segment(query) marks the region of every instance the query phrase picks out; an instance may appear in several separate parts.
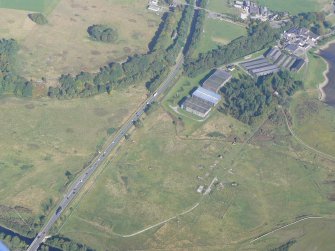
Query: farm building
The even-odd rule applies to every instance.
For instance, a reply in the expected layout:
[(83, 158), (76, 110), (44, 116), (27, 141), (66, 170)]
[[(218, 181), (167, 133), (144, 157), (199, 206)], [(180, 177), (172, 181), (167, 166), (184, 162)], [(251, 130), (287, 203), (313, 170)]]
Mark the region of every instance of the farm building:
[(220, 88), (224, 86), (224, 84), (230, 80), (232, 76), (232, 75), (227, 72), (223, 70), (217, 69), (202, 85), (202, 87), (206, 89), (217, 93), (220, 89)]
[(192, 94), (192, 96), (187, 98), (186, 99), (181, 106), (181, 108), (185, 109), (185, 110), (194, 114), (201, 117), (206, 117), (209, 112), (210, 112), (211, 108), (217, 104), (220, 101), (221, 97), (220, 95), (212, 91), (205, 89), (202, 87), (198, 87)]

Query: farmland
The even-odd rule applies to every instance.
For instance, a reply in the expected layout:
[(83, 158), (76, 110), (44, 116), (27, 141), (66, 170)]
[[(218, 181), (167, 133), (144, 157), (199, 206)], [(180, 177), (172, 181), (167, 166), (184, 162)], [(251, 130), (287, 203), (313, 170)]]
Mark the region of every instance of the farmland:
[(210, 10), (220, 13), (236, 15), (239, 15), (240, 11), (235, 8), (231, 5), (229, 5), (229, 0), (210, 0), (209, 2), (208, 0), (208, 4), (207, 8)]
[[(260, 129), (256, 130), (259, 125), (248, 129), (219, 113), (215, 113), (203, 124), (186, 136), (184, 132), (188, 131), (188, 124), (161, 109), (156, 112), (156, 116), (149, 116), (144, 119), (144, 127), (133, 132), (130, 140), (118, 150), (113, 159), (108, 162), (85, 192), (85, 196), (75, 202), (71, 211), (60, 232), (69, 237), (98, 249), (112, 247), (117, 250), (142, 249), (181, 249), (218, 250), (249, 246), (249, 241), (261, 234), (284, 224), (292, 222), (303, 215), (331, 215), (335, 207), (331, 200), (334, 188), (329, 181), (335, 174), (332, 163), (310, 153), (291, 137), (287, 130), (282, 113), (276, 111), (273, 118), (262, 123)], [(215, 176), (222, 183), (215, 186), (210, 196), (202, 196), (195, 191), (199, 185), (208, 185)], [(190, 212), (172, 219), (167, 223), (131, 237), (123, 237), (119, 235), (129, 235), (184, 212), (196, 205)], [(278, 243), (264, 244), (255, 243), (250, 246), (256, 250), (265, 250), (276, 247)], [(220, 132), (222, 136), (215, 138), (207, 136), (212, 132)], [(236, 145), (230, 144), (233, 136), (239, 138)], [(247, 144), (242, 142), (251, 136)]]
[(23, 10), (38, 12), (49, 13), (56, 6), (59, 1), (60, 0), (1, 0), (0, 3), (0, 8), (12, 9)]
[(199, 44), (196, 49), (195, 54), (209, 51), (209, 50), (217, 48), (218, 45), (223, 45), (227, 44), (232, 40), (238, 37), (246, 34), (246, 29), (235, 24), (230, 23), (225, 21), (218, 20), (206, 18), (205, 21), (203, 30)]
[[(103, 1), (105, 0), (89, 0), (83, 1), (77, 0), (71, 1), (61, 0), (53, 10), (47, 16), (49, 25), (39, 26), (35, 24), (27, 17), (28, 11), (0, 9), (2, 25), (0, 32), (1, 37), (13, 38), (18, 40), (21, 47), (19, 54), (21, 64), (19, 66), (23, 75), (29, 79), (38, 80), (45, 76), (49, 85), (55, 84), (55, 79), (59, 77), (62, 73), (77, 73), (81, 71), (96, 71), (102, 66), (112, 61), (123, 61), (130, 55), (138, 53), (143, 53), (147, 51), (147, 46), (154, 34), (160, 22), (160, 17), (151, 12), (146, 9), (147, 0), (132, 0), (127, 2), (115, 0)], [(93, 24), (105, 24), (118, 30), (119, 38), (115, 43), (111, 44), (92, 41), (87, 34), (87, 28)]]
[[(46, 98), (37, 100), (21, 100), (13, 98), (2, 98), (0, 102), (2, 108), (0, 113), (1, 123), (0, 141), (7, 144), (1, 144), (0, 151), (0, 175), (1, 191), (0, 196), (1, 206), (5, 206), (8, 210), (1, 209), (0, 219), (1, 225), (9, 226), (8, 217), (18, 217), (9, 207), (17, 207), (22, 209), (30, 226), (35, 217), (43, 213), (42, 205), (51, 198), (55, 203), (73, 177), (82, 169), (84, 164), (91, 159), (101, 144), (107, 140), (107, 129), (112, 128), (118, 128), (124, 120), (143, 99), (144, 90), (137, 89), (136, 95), (131, 94), (133, 90), (115, 93), (110, 96), (106, 95), (87, 99), (80, 99), (65, 101), (51, 100)], [(18, 219), (19, 224), (10, 226), (19, 231), (21, 227), (27, 227), (22, 221)], [(66, 171), (71, 173), (65, 176)]]
[(327, 7), (326, 6), (330, 4), (330, 2), (326, 0), (283, 0), (279, 1), (275, 0), (258, 0), (258, 2), (262, 5), (267, 6), (269, 9), (279, 11), (286, 11), (291, 13), (289, 14), (296, 14), (302, 12), (315, 11), (319, 11), (323, 10)]

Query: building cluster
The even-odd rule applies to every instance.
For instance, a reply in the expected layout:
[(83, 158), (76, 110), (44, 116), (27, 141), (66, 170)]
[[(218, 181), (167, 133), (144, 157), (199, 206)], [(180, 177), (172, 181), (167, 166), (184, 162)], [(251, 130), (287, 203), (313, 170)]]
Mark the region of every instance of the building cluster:
[(316, 45), (318, 40), (321, 38), (317, 35), (309, 30), (305, 28), (291, 28), (283, 33), (282, 35), (281, 42), (282, 47), (288, 52), (298, 56), (303, 54), (308, 50)]
[(299, 71), (305, 64), (305, 60), (295, 55), (287, 53), (286, 51), (281, 50), (276, 46), (269, 50), (262, 56), (258, 58), (244, 62), (240, 64), (250, 74), (254, 77), (259, 77), (275, 73), (282, 69), (283, 69), (295, 72)]
[(153, 11), (158, 12), (162, 10), (162, 8), (163, 7), (159, 6), (159, 0), (149, 0), (148, 7), (149, 10)]
[(258, 7), (257, 3), (248, 0), (240, 1), (236, 0), (234, 3), (234, 7), (240, 9), (241, 9), (241, 19), (245, 20), (245, 19), (249, 18), (254, 19), (259, 19), (263, 21), (264, 21), (268, 20), (271, 16), (272, 15), (271, 11), (269, 11), (267, 7), (259, 6)]
[(199, 87), (193, 92), (191, 96), (186, 98), (184, 102), (182, 102), (181, 107), (187, 111), (203, 118), (206, 117), (213, 107), (218, 104), (221, 99), (221, 95), (218, 94), (219, 91), (224, 85), (227, 82), (231, 79), (232, 75), (227, 72), (223, 70), (218, 69), (203, 83), (201, 87)]

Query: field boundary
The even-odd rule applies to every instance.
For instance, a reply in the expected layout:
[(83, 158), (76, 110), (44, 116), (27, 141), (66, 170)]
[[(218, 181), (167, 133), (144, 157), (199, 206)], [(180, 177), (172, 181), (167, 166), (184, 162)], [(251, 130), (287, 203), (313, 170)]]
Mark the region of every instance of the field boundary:
[(325, 217), (319, 216), (309, 216), (304, 218), (303, 218), (295, 221), (291, 223), (287, 224), (283, 226), (273, 230), (258, 237), (251, 241), (249, 242), (252, 243), (258, 240), (275, 232), (285, 228), (287, 227), (298, 223), (309, 219), (321, 219)]

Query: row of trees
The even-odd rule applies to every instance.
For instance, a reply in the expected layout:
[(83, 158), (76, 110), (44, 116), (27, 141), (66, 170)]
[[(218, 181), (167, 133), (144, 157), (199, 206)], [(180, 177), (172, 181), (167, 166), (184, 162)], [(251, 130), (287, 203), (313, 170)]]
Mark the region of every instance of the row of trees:
[(26, 250), (28, 247), (28, 245), (17, 236), (14, 236), (8, 235), (2, 232), (0, 232), (0, 240), (2, 240), (6, 245), (7, 246), (12, 250)]
[(254, 120), (254, 119), (263, 114), (273, 101), (273, 95), (275, 94), (280, 102), (286, 99), (285, 98), (294, 94), (299, 89), (303, 87), (303, 83), (300, 81), (295, 81), (289, 73), (290, 72), (282, 71), (277, 74), (270, 76), (261, 77), (256, 81), (249, 76), (243, 75), (238, 79), (236, 78), (232, 79), (222, 90), (225, 97), (225, 102), (223, 107), (223, 110), (245, 123), (251, 124)]
[[(185, 43), (186, 37), (189, 32), (191, 22), (194, 11), (194, 7), (190, 5), (183, 8), (182, 16), (174, 33), (177, 34), (173, 41), (171, 38), (171, 27), (176, 17), (176, 13), (172, 12), (167, 13), (163, 18), (163, 23), (160, 28), (159, 35), (152, 44), (152, 49), (146, 54), (131, 56), (127, 61), (122, 64), (116, 63), (112, 63), (106, 66), (100, 68), (99, 72), (94, 74), (86, 72), (82, 72), (75, 76), (69, 75), (62, 75), (59, 80), (60, 87), (50, 87), (47, 94), (51, 97), (63, 98), (82, 97), (90, 96), (99, 93), (106, 92), (110, 92), (115, 89), (124, 88), (135, 83), (149, 81), (145, 84), (150, 91), (154, 91), (162, 80), (161, 78), (166, 75), (171, 65), (175, 63), (176, 57), (181, 50)], [(172, 41), (169, 46), (166, 45), (168, 40)]]
[(86, 245), (75, 242), (70, 239), (63, 236), (61, 236), (57, 235), (59, 236), (54, 236), (50, 238), (46, 241), (47, 244), (53, 247), (59, 248), (60, 250), (75, 251), (93, 251), (93, 249), (86, 246)]
[(202, 53), (195, 59), (189, 57), (185, 62), (184, 69), (188, 76), (194, 77), (205, 71), (218, 66), (228, 63), (257, 51), (258, 51), (267, 47), (272, 43), (279, 39), (282, 29), (272, 29), (266, 21), (261, 23), (256, 23), (250, 26), (249, 31), (247, 36), (242, 36), (230, 42), (229, 44), (220, 46), (216, 49), (214, 49), (206, 53)]
[[(188, 55), (191, 56), (196, 48), (201, 38), (201, 36), (203, 29), (204, 23), (206, 16), (206, 11), (203, 9), (196, 9), (195, 12), (191, 27), (191, 32), (185, 47), (188, 51)], [(208, 0), (198, 0), (196, 3), (198, 7), (205, 8)]]

